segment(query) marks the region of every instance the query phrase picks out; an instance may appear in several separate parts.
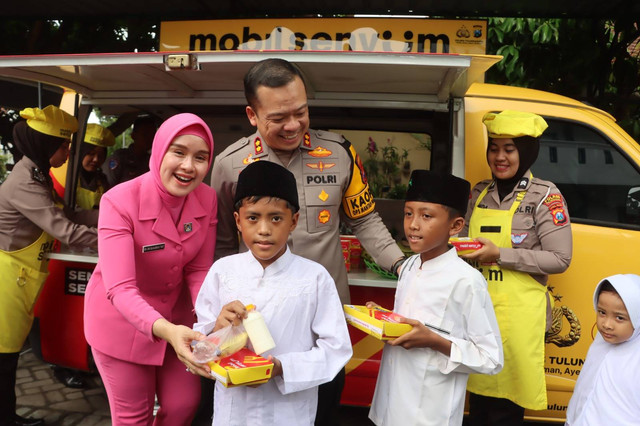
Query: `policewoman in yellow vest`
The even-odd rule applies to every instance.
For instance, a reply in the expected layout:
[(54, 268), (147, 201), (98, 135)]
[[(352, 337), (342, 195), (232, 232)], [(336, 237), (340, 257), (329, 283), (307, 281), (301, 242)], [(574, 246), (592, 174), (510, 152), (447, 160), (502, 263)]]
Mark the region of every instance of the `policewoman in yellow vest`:
[(550, 319), (551, 305), (546, 286), (548, 274), (561, 273), (569, 267), (572, 253), (572, 239), (569, 215), (562, 195), (554, 184), (534, 177), (530, 170), (537, 157), (539, 149), (539, 138), (548, 125), (543, 118), (534, 114), (509, 110), (499, 113), (488, 113), (482, 118), (488, 132), (487, 160), (494, 179), (479, 182), (472, 190), (466, 220), (468, 224), (460, 235), (467, 235), (483, 243), (484, 247), (465, 257), (481, 271), (487, 281), (502, 337), (504, 350), (504, 369), (495, 376), (471, 375), (467, 387), (470, 392), (470, 425), (513, 425), (522, 424), (525, 409), (540, 410), (547, 408), (547, 403), (544, 367), (544, 334)]
[(91, 123), (87, 125), (84, 141), (80, 146), (81, 166), (76, 193), (76, 203), (82, 210), (97, 209), (99, 206), (100, 199), (109, 187), (106, 177), (100, 168), (106, 159), (107, 147), (115, 145), (115, 138), (110, 130), (98, 124)]
[(77, 224), (70, 220), (60, 207), (61, 202), (54, 193), (49, 171), (51, 167), (59, 167), (66, 161), (69, 151), (70, 137), (78, 128), (77, 119), (54, 106), (43, 108), (28, 108), (21, 111), (20, 115), (27, 120), (16, 123), (13, 132), (13, 142), (21, 156), (0, 188), (0, 425), (35, 425), (44, 424), (41, 419), (22, 418), (15, 413), (16, 404), (15, 385), (18, 358), (33, 321), (33, 307), (48, 273), (45, 255), (53, 249), (54, 238), (69, 246), (97, 248), (97, 228)]

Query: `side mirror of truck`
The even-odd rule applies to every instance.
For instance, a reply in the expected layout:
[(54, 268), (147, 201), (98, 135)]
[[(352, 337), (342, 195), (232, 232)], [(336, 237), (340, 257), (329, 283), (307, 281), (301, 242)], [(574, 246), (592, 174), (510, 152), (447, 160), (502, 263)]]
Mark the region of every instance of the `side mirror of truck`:
[(630, 188), (627, 195), (626, 206), (625, 214), (628, 220), (632, 223), (640, 223), (640, 186)]

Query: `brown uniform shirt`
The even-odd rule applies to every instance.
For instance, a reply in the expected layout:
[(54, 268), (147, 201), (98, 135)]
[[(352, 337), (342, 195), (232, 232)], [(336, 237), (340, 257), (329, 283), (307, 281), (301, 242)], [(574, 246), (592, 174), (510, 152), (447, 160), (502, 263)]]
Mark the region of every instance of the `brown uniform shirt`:
[[(283, 165), (296, 177), (300, 208), (299, 224), (290, 237), (288, 244), (292, 252), (322, 264), (335, 280), (342, 303), (349, 303), (348, 280), (340, 243), (339, 226), (341, 221), (351, 228), (364, 247), (377, 263), (388, 270), (403, 254), (378, 215), (375, 211), (353, 220), (344, 211), (343, 200), (351, 181), (357, 160), (350, 152), (351, 144), (341, 136), (330, 132), (309, 130), (310, 138), (308, 146), (303, 144), (293, 153), (288, 165), (283, 164), (276, 154), (264, 143), (256, 144), (256, 138), (261, 138), (258, 133), (237, 141), (216, 157), (212, 172), (211, 183), (218, 193), (218, 226), (215, 259), (248, 249), (239, 241), (233, 213), (233, 202), (239, 173), (252, 161), (257, 158)], [(313, 156), (318, 151), (320, 156)]]
[[(67, 245), (80, 249), (86, 247), (97, 249), (97, 229), (76, 223), (67, 217), (64, 211), (55, 204), (52, 187), (33, 169), (37, 167), (28, 157), (23, 157), (14, 167), (10, 174), (0, 187), (0, 249), (7, 251), (12, 251), (24, 248), (36, 241), (43, 231)], [(97, 211), (81, 213), (73, 219), (95, 225), (97, 221)]]
[[(527, 193), (515, 213), (512, 222), (511, 248), (500, 248), (500, 261), (501, 267), (528, 273), (541, 284), (546, 285), (548, 274), (563, 273), (569, 266), (572, 255), (572, 235), (569, 214), (563, 196), (554, 184), (534, 177), (518, 186), (500, 202), (497, 189), (492, 180), (486, 180), (479, 183), (472, 189), (465, 226), (460, 236), (468, 236), (468, 225), (477, 199), (486, 186), (490, 186), (485, 196), (481, 201), (477, 208), (485, 208), (509, 210), (518, 192), (525, 188)], [(524, 176), (530, 176), (528, 171)]]

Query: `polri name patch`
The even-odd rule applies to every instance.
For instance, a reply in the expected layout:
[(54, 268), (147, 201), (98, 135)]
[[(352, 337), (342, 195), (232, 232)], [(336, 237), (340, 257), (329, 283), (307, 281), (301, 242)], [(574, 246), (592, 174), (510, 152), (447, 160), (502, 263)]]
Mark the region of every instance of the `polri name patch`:
[(163, 250), (165, 247), (165, 243), (157, 243), (159, 244), (147, 245), (142, 247), (142, 252), (145, 253), (159, 250)]

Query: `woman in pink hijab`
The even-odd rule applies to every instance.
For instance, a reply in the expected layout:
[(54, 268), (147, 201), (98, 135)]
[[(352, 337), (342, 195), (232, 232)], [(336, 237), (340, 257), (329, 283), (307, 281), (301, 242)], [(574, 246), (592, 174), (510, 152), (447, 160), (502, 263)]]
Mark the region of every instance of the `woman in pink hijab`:
[[(193, 305), (206, 273), (213, 262), (217, 221), (217, 200), (215, 191), (201, 182), (211, 166), (213, 155), (213, 139), (208, 126), (196, 115), (184, 113), (171, 117), (160, 126), (153, 141), (149, 172), (117, 186), (105, 193), (101, 201), (98, 229), (99, 260), (86, 291), (84, 317), (85, 333), (108, 395), (113, 425), (189, 425), (200, 400), (199, 376), (191, 374), (205, 368), (195, 362), (190, 352), (190, 341), (205, 338), (190, 328), (194, 322)], [(154, 400), (156, 396), (161, 407), (153, 420)]]

